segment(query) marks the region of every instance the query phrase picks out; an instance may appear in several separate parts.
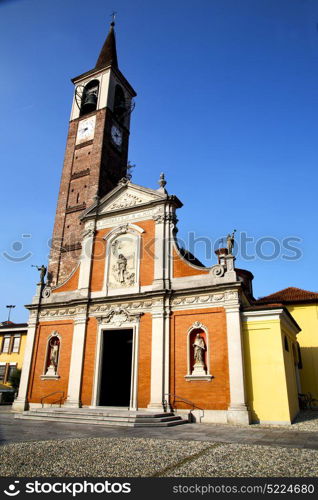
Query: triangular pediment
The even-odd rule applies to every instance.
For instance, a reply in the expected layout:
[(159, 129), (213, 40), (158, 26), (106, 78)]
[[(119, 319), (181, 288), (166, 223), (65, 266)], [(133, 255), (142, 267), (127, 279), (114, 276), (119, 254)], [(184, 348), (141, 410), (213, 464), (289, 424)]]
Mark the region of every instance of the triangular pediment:
[(105, 213), (111, 211), (117, 210), (128, 209), (139, 205), (143, 205), (166, 199), (166, 195), (161, 195), (152, 190), (150, 190), (143, 188), (141, 189), (135, 185), (130, 185), (124, 186), (124, 189), (117, 193), (109, 199), (104, 201), (101, 205), (99, 213)]
[[(135, 208), (144, 207), (163, 202), (169, 198), (168, 194), (164, 191), (154, 190), (137, 185), (130, 182), (119, 183), (119, 185), (99, 201), (98, 215), (105, 215), (120, 211), (128, 211)], [(97, 204), (95, 203), (90, 207), (89, 207), (83, 215), (82, 218), (88, 218), (96, 215)]]

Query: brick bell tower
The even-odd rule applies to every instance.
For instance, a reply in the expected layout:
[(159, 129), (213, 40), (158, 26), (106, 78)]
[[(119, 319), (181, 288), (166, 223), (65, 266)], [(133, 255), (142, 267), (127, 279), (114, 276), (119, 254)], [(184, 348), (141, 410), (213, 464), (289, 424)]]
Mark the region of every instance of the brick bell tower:
[(120, 71), (118, 67), (114, 26), (113, 21), (94, 69), (72, 79), (75, 89), (69, 126), (64, 163), (57, 206), (49, 265), (49, 278), (52, 285), (60, 284), (65, 280), (76, 266), (81, 250), (81, 238), (82, 228), (80, 217), (85, 209), (93, 203), (97, 196), (102, 197), (116, 186), (119, 180), (127, 175), (128, 149), (130, 121), (130, 113), (133, 107), (133, 99), (137, 94)]

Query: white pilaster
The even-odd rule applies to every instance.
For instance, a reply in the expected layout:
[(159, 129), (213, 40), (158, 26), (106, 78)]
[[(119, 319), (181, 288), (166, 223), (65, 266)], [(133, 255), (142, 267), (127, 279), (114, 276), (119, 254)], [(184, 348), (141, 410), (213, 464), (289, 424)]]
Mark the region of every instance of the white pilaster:
[[(164, 343), (164, 395), (170, 392), (170, 305), (168, 304), (169, 300), (166, 300), (166, 308), (169, 308), (169, 313), (166, 311), (165, 318), (165, 322)], [(165, 395), (162, 399), (168, 399)]]
[(228, 349), (229, 370), (230, 388), (230, 405), (228, 409), (227, 416), (228, 422), (244, 424), (249, 424), (250, 420), (249, 412), (246, 403), (246, 399), (244, 375), (244, 358), (242, 336), (241, 323), (239, 305), (234, 305), (232, 306), (226, 306), (227, 335)]
[(21, 376), (18, 396), (14, 402), (12, 406), (12, 410), (17, 412), (21, 412), (28, 409), (28, 402), (27, 398), (30, 373), (31, 369), (32, 357), (35, 339), (37, 323), (37, 317), (29, 319), (29, 323), (27, 335)]
[(71, 357), (67, 399), (65, 402), (65, 406), (76, 407), (81, 407), (80, 392), (82, 379), (82, 375), (84, 352), (86, 329), (86, 316), (78, 318), (74, 321), (74, 326)]
[(165, 214), (161, 214), (155, 217), (156, 224), (155, 225), (155, 245), (154, 268), (154, 276), (153, 289), (160, 289), (164, 288), (165, 272), (165, 268), (166, 264), (165, 259)]
[(88, 295), (89, 291), (90, 280), (91, 274), (91, 264), (93, 248), (94, 240), (94, 234), (95, 232), (93, 227), (89, 227), (85, 236), (82, 242), (82, 251), (80, 261), (80, 265), (79, 280), (78, 287), (82, 295)]
[(164, 393), (165, 389), (165, 361), (166, 357), (165, 348), (165, 318), (164, 303), (162, 299), (162, 305), (156, 305), (152, 313), (152, 334), (151, 357), (151, 387), (150, 402), (148, 405), (148, 409), (155, 410), (163, 410)]
[(174, 232), (176, 220), (174, 209), (171, 205), (166, 205), (163, 212), (153, 217), (156, 222), (155, 235), (154, 277), (153, 288), (154, 289), (170, 288), (172, 276), (172, 244), (174, 240)]

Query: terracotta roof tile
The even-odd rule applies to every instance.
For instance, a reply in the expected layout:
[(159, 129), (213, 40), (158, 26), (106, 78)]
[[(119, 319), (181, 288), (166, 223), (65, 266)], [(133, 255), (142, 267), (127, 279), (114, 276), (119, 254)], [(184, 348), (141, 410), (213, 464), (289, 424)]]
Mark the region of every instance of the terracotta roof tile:
[(289, 287), (277, 292), (261, 298), (255, 301), (255, 304), (268, 304), (280, 302), (284, 304), (289, 304), (297, 302), (318, 302), (318, 293), (304, 290), (299, 288), (293, 287)]

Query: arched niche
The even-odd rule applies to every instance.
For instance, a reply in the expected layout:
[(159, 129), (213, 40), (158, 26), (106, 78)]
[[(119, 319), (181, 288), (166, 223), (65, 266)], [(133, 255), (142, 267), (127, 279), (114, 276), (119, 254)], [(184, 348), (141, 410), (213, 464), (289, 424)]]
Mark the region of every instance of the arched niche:
[(210, 363), (209, 340), (209, 335), (207, 327), (197, 320), (189, 329), (187, 335), (187, 374), (185, 377), (187, 381), (196, 380), (210, 380), (213, 378), (210, 372)]
[(139, 291), (140, 257), (141, 235), (143, 231), (140, 227), (133, 224), (127, 224), (113, 229), (105, 238), (106, 242), (106, 256), (105, 289), (108, 294), (123, 293), (130, 293)]
[(46, 350), (43, 374), (41, 378), (46, 378), (50, 379), (55, 378), (59, 378), (58, 370), (60, 357), (61, 345), (61, 337), (57, 331), (53, 331), (47, 339)]

